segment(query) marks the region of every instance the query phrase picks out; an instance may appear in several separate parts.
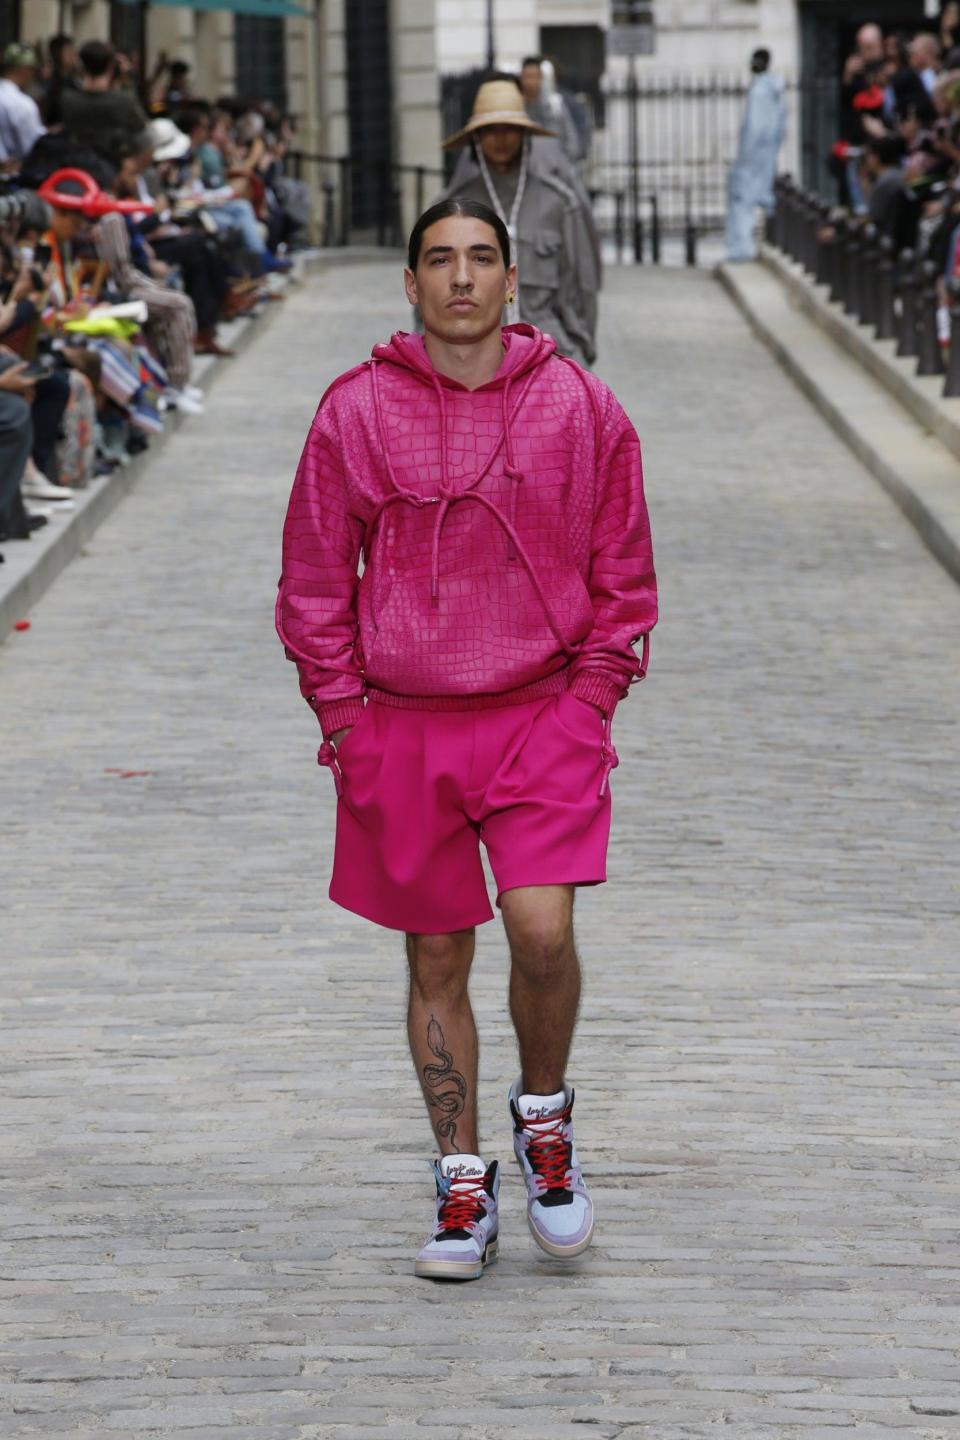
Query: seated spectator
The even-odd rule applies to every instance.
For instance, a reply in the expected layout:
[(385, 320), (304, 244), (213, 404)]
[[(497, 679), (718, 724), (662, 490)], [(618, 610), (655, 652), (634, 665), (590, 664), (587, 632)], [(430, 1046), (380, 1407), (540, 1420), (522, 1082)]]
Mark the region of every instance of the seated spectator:
[(94, 233), (97, 252), (106, 266), (108, 277), (123, 299), (143, 302), (147, 308), (147, 333), (157, 351), (169, 377), (170, 385), (166, 393), (167, 402), (188, 413), (202, 413), (203, 405), (190, 381), (197, 325), (193, 303), (186, 294), (168, 287), (137, 269), (133, 262), (127, 223), (123, 216), (115, 212), (106, 214), (99, 220)]
[(26, 513), (21, 493), (21, 484), (30, 454), (33, 438), (31, 407), (35, 392), (34, 381), (27, 373), (26, 361), (0, 346), (0, 541), (29, 538), (31, 531), (47, 521), (42, 517), (31, 517)]
[(79, 61), (73, 37), (67, 34), (58, 34), (51, 39), (48, 46), (49, 70), (45, 80), (41, 109), (44, 122), (49, 127), (63, 124), (62, 94), (65, 89), (79, 90), (78, 70)]
[(202, 228), (195, 228), (178, 223), (171, 200), (163, 192), (160, 175), (153, 166), (156, 137), (165, 138), (164, 125), (176, 130), (169, 120), (153, 122), (144, 145), (138, 145), (125, 157), (112, 187), (116, 195), (125, 198), (138, 198), (154, 206), (152, 213), (134, 218), (131, 250), (136, 266), (153, 279), (165, 281), (174, 268), (179, 272), (185, 292), (193, 303), (197, 321), (196, 352), (225, 356), (234, 353), (219, 344), (216, 334), (218, 320), (229, 290), (226, 264), (217, 240)]
[(36, 102), (28, 92), (37, 68), (37, 57), (30, 47), (14, 42), (6, 47), (0, 60), (0, 167), (16, 171), (45, 129)]
[(90, 148), (117, 169), (123, 148), (146, 130), (147, 118), (133, 95), (117, 86), (117, 60), (112, 45), (94, 40), (86, 43), (80, 50), (82, 81), (80, 90), (64, 90), (62, 94), (63, 125), (76, 144)]
[[(212, 127), (208, 127), (207, 116), (195, 111), (185, 117), (192, 128), (191, 136), (186, 135), (167, 120), (153, 121), (154, 128), (154, 136), (161, 141), (155, 152), (155, 158), (160, 164), (166, 190), (184, 210), (201, 211), (221, 234), (238, 231), (245, 251), (255, 260), (254, 271), (258, 273), (289, 270), (290, 262), (272, 255), (251, 202), (237, 192), (242, 187), (236, 177), (228, 179), (226, 159), (217, 140), (224, 123), (222, 114), (214, 117)], [(195, 157), (192, 149), (193, 141), (199, 141)], [(214, 162), (208, 148), (216, 154), (219, 163)]]

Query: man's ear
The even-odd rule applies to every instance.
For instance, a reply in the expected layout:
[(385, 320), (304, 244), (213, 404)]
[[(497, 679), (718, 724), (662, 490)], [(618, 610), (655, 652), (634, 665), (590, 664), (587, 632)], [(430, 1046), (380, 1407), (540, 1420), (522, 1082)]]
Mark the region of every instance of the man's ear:
[(418, 296), (415, 276), (409, 268), (405, 266), (404, 271), (404, 288), (407, 299), (411, 306), (416, 306), (418, 303)]
[(517, 289), (518, 275), (517, 265), (514, 263), (507, 268), (506, 277), (506, 287), (507, 293), (516, 294)]

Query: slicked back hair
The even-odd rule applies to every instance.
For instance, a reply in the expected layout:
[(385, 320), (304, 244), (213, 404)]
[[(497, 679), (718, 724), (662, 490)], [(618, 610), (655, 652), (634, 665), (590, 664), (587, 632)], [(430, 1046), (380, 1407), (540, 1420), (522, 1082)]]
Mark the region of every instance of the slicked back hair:
[(510, 240), (505, 225), (496, 212), (481, 202), (458, 198), (452, 198), (437, 203), (422, 214), (417, 221), (410, 235), (408, 247), (408, 265), (411, 272), (416, 273), (424, 234), (429, 227), (443, 219), (454, 216), (463, 216), (477, 219), (488, 225), (495, 233), (505, 269), (510, 265)]

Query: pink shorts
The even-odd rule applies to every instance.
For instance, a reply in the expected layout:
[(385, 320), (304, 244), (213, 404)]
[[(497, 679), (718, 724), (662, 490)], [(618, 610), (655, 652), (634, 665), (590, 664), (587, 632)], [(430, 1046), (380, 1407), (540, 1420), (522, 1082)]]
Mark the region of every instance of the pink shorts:
[(616, 760), (602, 714), (566, 691), (560, 695), (496, 709), (457, 711), (402, 710), (371, 701), (340, 747), (334, 769), (339, 791), (335, 854), (330, 896), (337, 904), (383, 926), (422, 934), (451, 933), (493, 919), (480, 854), (483, 841), (497, 885), (497, 904), (505, 891), (522, 886), (568, 883), (588, 886), (604, 882), (611, 811), (608, 775)]

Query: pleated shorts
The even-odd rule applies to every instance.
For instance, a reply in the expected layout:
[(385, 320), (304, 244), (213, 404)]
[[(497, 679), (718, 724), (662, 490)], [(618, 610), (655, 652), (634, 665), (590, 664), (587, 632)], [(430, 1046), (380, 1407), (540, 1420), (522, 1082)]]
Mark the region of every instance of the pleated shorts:
[(611, 815), (609, 772), (616, 759), (603, 716), (595, 707), (565, 691), (559, 695), (495, 709), (456, 711), (404, 709), (370, 701), (336, 753), (340, 773), (334, 865), (329, 895), (337, 904), (384, 927), (421, 934), (453, 933), (493, 919), (480, 851), (484, 845), (496, 885), (497, 906), (504, 892), (520, 887), (555, 884), (594, 885), (604, 882)]

